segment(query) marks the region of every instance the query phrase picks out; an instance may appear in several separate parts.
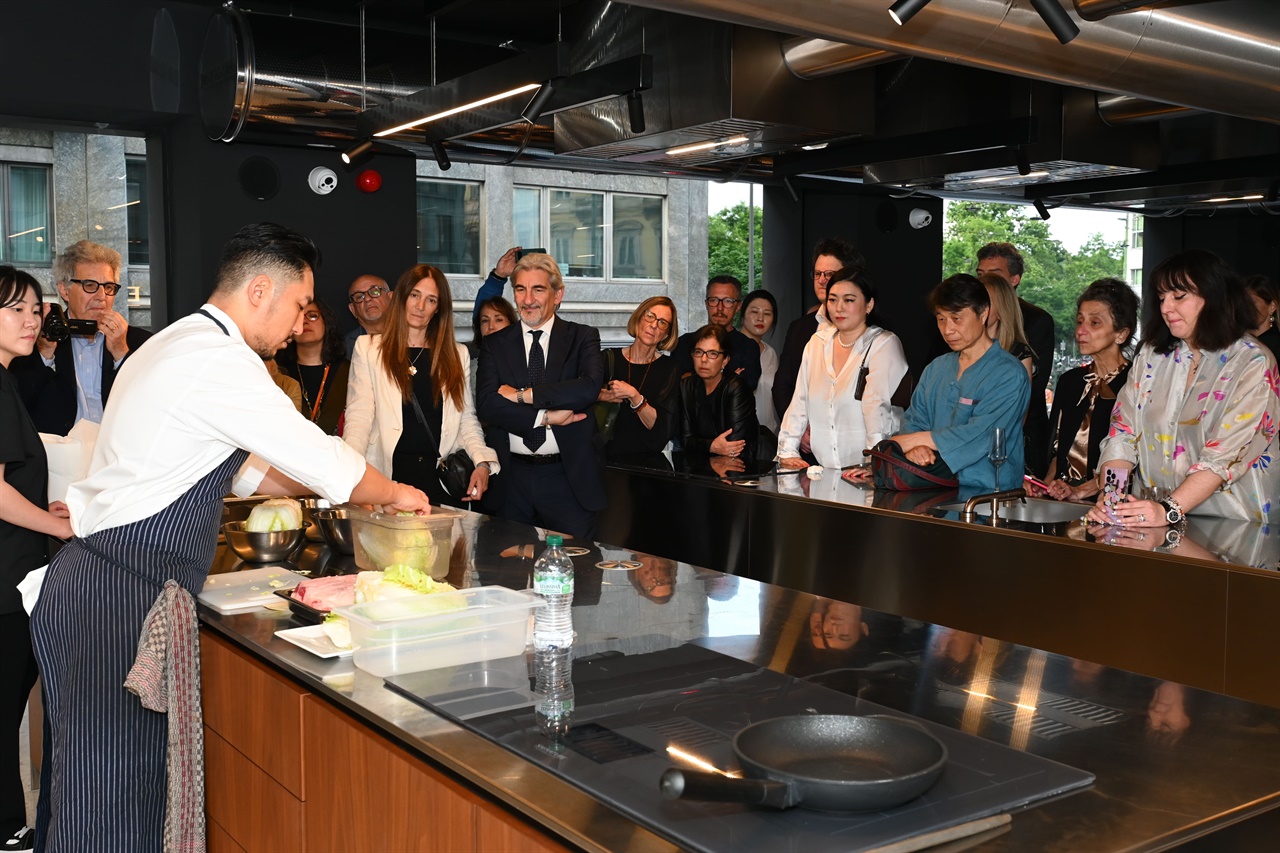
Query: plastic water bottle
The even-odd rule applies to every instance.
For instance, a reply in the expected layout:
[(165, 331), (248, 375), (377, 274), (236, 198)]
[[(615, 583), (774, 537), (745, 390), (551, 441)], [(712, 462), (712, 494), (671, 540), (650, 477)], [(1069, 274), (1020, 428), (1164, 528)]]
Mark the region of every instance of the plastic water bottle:
[(572, 680), (572, 647), (567, 645), (563, 647), (535, 648), (535, 690), (540, 696), (535, 713), (540, 732), (553, 744), (563, 744), (573, 724), (575, 696)]
[(547, 547), (534, 563), (534, 591), (547, 603), (534, 611), (534, 649), (560, 648), (571, 646), (574, 635), (571, 610), (573, 595), (573, 565), (571, 559), (562, 549), (563, 537), (553, 534), (546, 537)]

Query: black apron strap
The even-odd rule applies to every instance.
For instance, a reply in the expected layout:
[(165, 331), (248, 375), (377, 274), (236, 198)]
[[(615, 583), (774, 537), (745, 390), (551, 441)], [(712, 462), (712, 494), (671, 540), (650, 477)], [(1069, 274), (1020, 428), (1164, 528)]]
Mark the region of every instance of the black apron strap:
[(230, 336), (226, 326), (217, 318), (203, 308), (200, 308), (197, 313), (201, 314), (207, 317), (217, 325), (225, 335)]

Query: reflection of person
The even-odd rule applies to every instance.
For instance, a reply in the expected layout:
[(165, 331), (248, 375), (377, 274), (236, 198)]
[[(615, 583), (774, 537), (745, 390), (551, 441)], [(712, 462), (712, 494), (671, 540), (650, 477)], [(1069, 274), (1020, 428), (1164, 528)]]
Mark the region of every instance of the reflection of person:
[(644, 597), (659, 604), (667, 603), (674, 594), (677, 578), (677, 567), (675, 561), (646, 554), (635, 552), (632, 556), (642, 565), (629, 573), (629, 579), (633, 587)]
[(772, 395), (772, 388), (778, 365), (778, 353), (763, 339), (773, 331), (777, 315), (777, 305), (774, 296), (766, 290), (761, 289), (750, 292), (744, 299), (741, 310), (740, 331), (757, 343), (760, 351), (761, 377), (755, 392), (758, 422), (771, 431), (777, 431), (779, 414), (775, 408)]
[(24, 791), (19, 772), (19, 731), (24, 709), (37, 675), (28, 620), (16, 586), (31, 571), (47, 564), (47, 537), (70, 538), (71, 528), (65, 503), (47, 501), (47, 462), (44, 447), (20, 398), (17, 385), (8, 369), (14, 358), (31, 354), (41, 327), (44, 308), (39, 284), (31, 275), (8, 266), (0, 266), (0, 639), (5, 650), (5, 664), (0, 669), (0, 848), (27, 849), (24, 840), (31, 837), (26, 826)]
[(350, 364), (347, 357), (343, 337), (337, 326), (336, 316), (326, 303), (318, 298), (303, 314), (303, 330), (276, 357), (281, 371), (299, 381), (303, 414), (331, 435), (337, 434), (345, 407)]
[[(959, 274), (946, 279), (931, 292), (929, 300), (941, 332), (952, 352), (939, 357), (927, 366), (906, 413), (901, 434), (893, 437), (909, 460), (923, 466), (933, 465), (940, 456), (956, 477), (961, 487), (988, 491), (1012, 489), (1021, 486), (1023, 473), (1022, 425), (1031, 383), (1020, 361), (993, 343), (985, 328), (990, 299), (984, 285), (971, 275)], [(1005, 429), (1008, 455), (997, 484), (995, 467), (988, 459), (992, 429)], [(867, 469), (853, 469), (844, 475), (852, 481), (869, 480), (872, 475)]]
[(1058, 380), (1050, 417), (1051, 461), (1046, 475), (1050, 496), (1058, 500), (1090, 498), (1101, 489), (1095, 478), (1101, 442), (1108, 432), (1113, 405), (1128, 376), (1130, 363), (1123, 351), (1137, 323), (1138, 299), (1127, 283), (1114, 279), (1101, 279), (1091, 284), (1077, 300), (1076, 338), (1080, 354), (1090, 358), (1089, 364), (1064, 372)]
[(22, 389), (24, 402), (39, 432), (66, 435), (77, 421), (84, 419), (100, 424), (116, 376), (123, 363), (151, 334), (133, 327), (111, 306), (119, 289), (120, 253), (110, 248), (84, 239), (68, 247), (53, 260), (52, 271), (69, 319), (97, 321), (97, 331), (91, 336), (74, 335), (58, 343), (40, 336), (37, 341), (37, 352), (15, 360), (11, 368)]
[(840, 468), (864, 462), (864, 450), (897, 432), (904, 412), (892, 403), (892, 397), (909, 368), (898, 336), (871, 322), (875, 305), (875, 288), (869, 276), (857, 267), (837, 271), (828, 285), (825, 312), (828, 322), (813, 335), (805, 349), (792, 402), (783, 417), (778, 453), (780, 467), (799, 470), (809, 465), (798, 453), (803, 434), (809, 430), (811, 451), (822, 466)]
[(616, 404), (612, 436), (605, 448), (608, 459), (629, 455), (659, 453), (668, 443), (674, 434), (678, 418), (679, 400), (676, 391), (678, 381), (674, 359), (663, 355), (661, 350), (670, 350), (678, 338), (678, 331), (675, 304), (664, 295), (645, 299), (633, 312), (626, 329), (634, 338), (629, 347), (604, 351), (605, 384), (599, 392), (598, 399), (603, 404)]
[(127, 361), (117, 380), (86, 478), (70, 485), (67, 501), (76, 537), (53, 558), (31, 618), (32, 638), (45, 691), (46, 735), (37, 831), (39, 842), (70, 850), (159, 850), (164, 832), (167, 727), (165, 715), (144, 709), (138, 698), (121, 687), (137, 655), (143, 620), (170, 578), (192, 595), (200, 593), (214, 555), (225, 494), (298, 494), (312, 489), (335, 504), (350, 501), (412, 512), (429, 510), (425, 494), (385, 478), (352, 449), (299, 414), (271, 381), (262, 362), (302, 328), (301, 314), (313, 298), (313, 272), (319, 253), (309, 239), (287, 229), (266, 223), (242, 227), (224, 250), (212, 296), (199, 311), (168, 326)]
[(1191, 726), (1192, 721), (1188, 712), (1187, 689), (1182, 685), (1166, 681), (1157, 686), (1147, 707), (1147, 719), (1148, 731), (1154, 736), (1169, 743), (1176, 743)]
[[(358, 339), (350, 373), (344, 439), (382, 473), (422, 489), (435, 502), (456, 505), (481, 498), (489, 487), (489, 475), (498, 473), (497, 455), (486, 443), (476, 415), (467, 377), (470, 359), (466, 348), (455, 342), (451, 290), (442, 271), (421, 263), (406, 270), (397, 282), (382, 334)], [(449, 496), (439, 482), (438, 462), (462, 448), (475, 465), (465, 496)]]
[(810, 641), (815, 648), (830, 650), (848, 650), (854, 647), (869, 631), (868, 625), (863, 620), (863, 612), (860, 606), (825, 598), (817, 598), (814, 603), (809, 617)]
[(488, 444), (496, 450), (506, 472), (500, 479), (495, 501), (505, 518), (591, 538), (598, 512), (606, 506), (602, 462), (595, 445), (596, 421), (586, 416), (604, 382), (598, 332), (594, 328), (560, 319), (555, 315), (565, 292), (560, 268), (548, 254), (533, 254), (522, 257), (512, 271), (512, 289), (521, 322), (483, 338), (477, 393), (478, 414), (485, 425)]
[(681, 407), (681, 438), (685, 453), (731, 457), (753, 456), (759, 429), (755, 413), (755, 402), (751, 391), (734, 371), (729, 352), (729, 332), (717, 325), (708, 324), (693, 334), (692, 355), (695, 373), (682, 379), (679, 388)]
[(1087, 517), (1093, 522), (1156, 527), (1179, 522), (1187, 511), (1262, 522), (1269, 514), (1280, 478), (1275, 452), (1280, 383), (1274, 358), (1248, 334), (1253, 309), (1237, 276), (1220, 257), (1204, 250), (1189, 250), (1171, 257), (1155, 267), (1144, 299), (1143, 342), (1114, 410), (1108, 437), (1102, 443), (1098, 466), (1137, 470), (1135, 479), (1161, 499), (1144, 501), (1131, 494), (1111, 510), (1115, 518), (1109, 517), (1102, 497)]

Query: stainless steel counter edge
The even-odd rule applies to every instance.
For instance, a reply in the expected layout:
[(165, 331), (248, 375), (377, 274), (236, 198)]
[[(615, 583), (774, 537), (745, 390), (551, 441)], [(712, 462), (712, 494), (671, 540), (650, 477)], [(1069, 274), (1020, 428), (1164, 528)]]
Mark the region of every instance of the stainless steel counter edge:
[[(271, 624), (268, 643), (261, 643), (263, 612), (222, 616), (201, 604), (199, 614), (204, 630), (212, 630), (315, 694), (321, 696), (417, 756), (457, 776), (541, 826), (558, 839), (588, 851), (675, 851), (679, 848), (556, 776), (446, 719), (384, 688), (382, 679), (354, 667), (348, 658), (331, 664), (272, 636), (283, 623), (282, 614), (267, 614), (281, 625)], [(344, 680), (351, 675), (352, 689), (350, 695), (325, 683), (326, 677)], [(249, 625), (259, 630), (242, 630)]]

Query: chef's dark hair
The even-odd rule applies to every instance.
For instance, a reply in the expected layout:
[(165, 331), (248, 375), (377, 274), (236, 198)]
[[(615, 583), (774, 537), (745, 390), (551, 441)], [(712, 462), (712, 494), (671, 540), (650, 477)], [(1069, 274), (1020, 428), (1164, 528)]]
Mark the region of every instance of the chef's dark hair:
[(231, 294), (254, 276), (264, 273), (278, 279), (277, 283), (286, 280), (293, 281), (301, 278), (305, 270), (316, 270), (320, 262), (320, 252), (311, 240), (300, 233), (273, 223), (265, 222), (242, 227), (224, 247), (216, 276), (215, 293)]
[(38, 304), (43, 304), (43, 295), (39, 282), (28, 273), (9, 265), (0, 265), (0, 308), (7, 307), (18, 302), (26, 297), (28, 291), (34, 291)]

